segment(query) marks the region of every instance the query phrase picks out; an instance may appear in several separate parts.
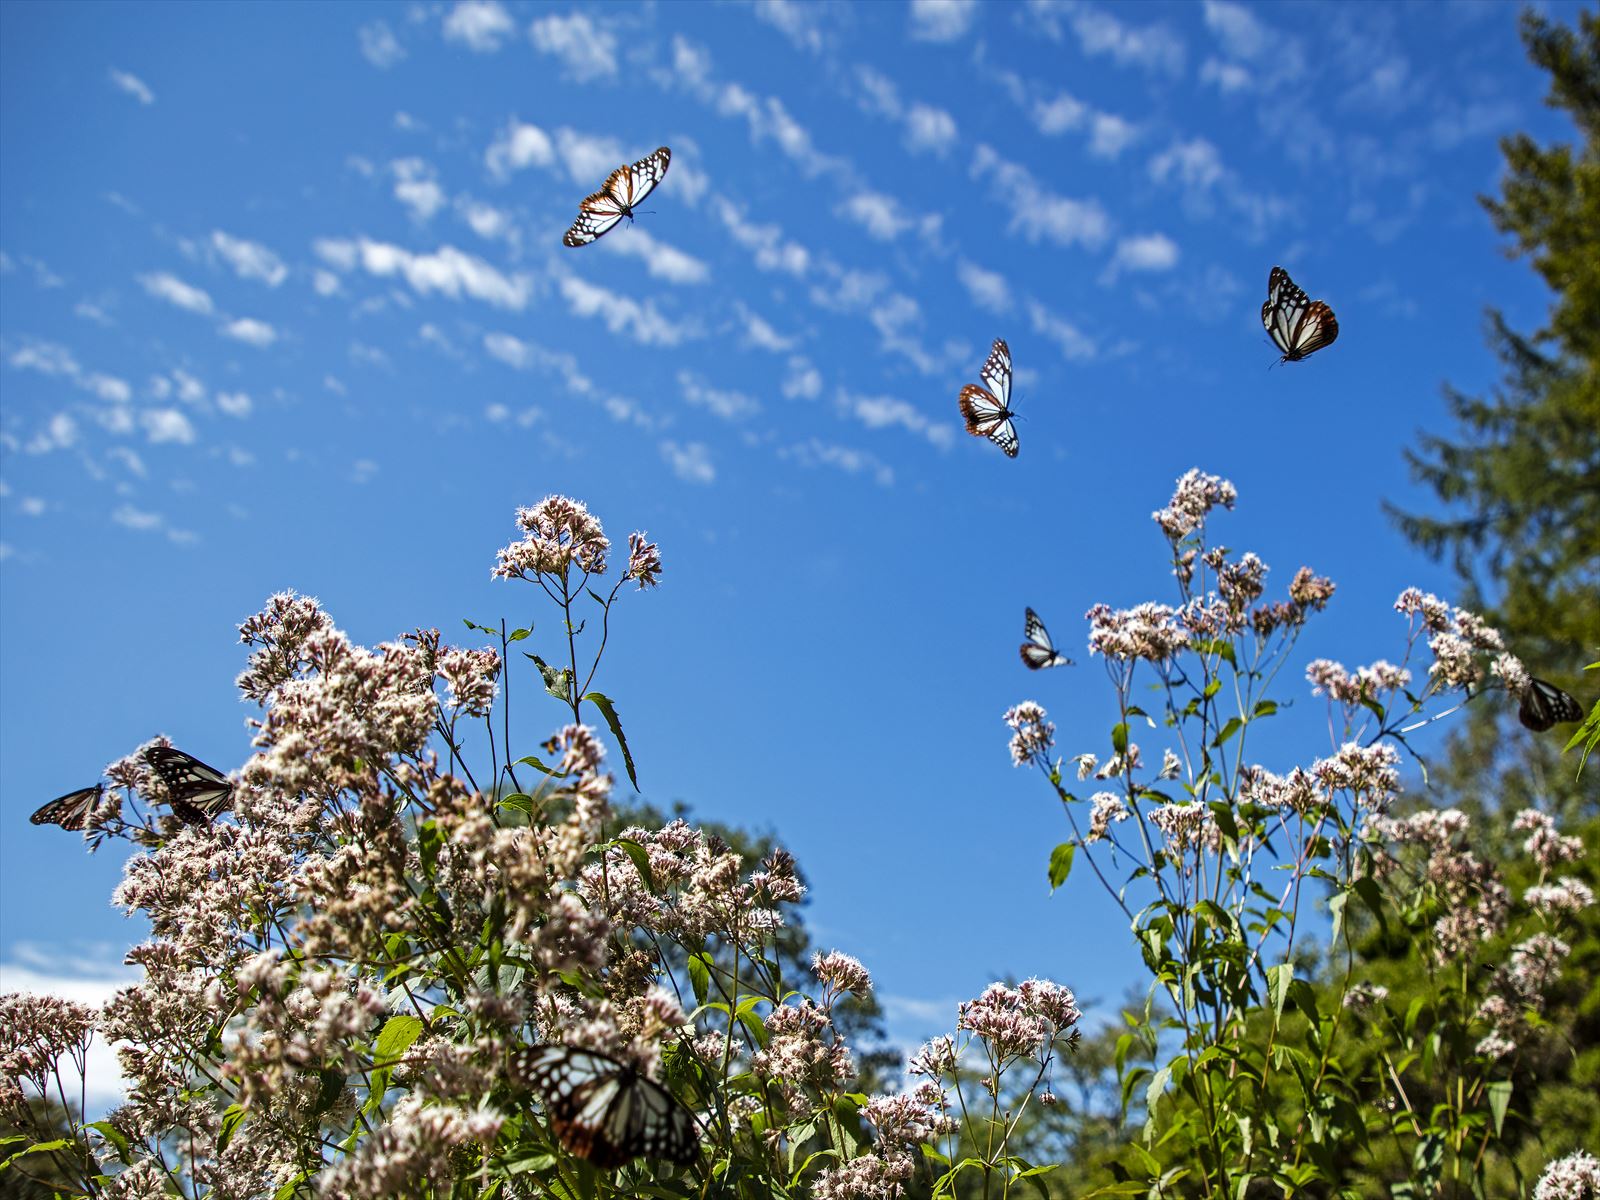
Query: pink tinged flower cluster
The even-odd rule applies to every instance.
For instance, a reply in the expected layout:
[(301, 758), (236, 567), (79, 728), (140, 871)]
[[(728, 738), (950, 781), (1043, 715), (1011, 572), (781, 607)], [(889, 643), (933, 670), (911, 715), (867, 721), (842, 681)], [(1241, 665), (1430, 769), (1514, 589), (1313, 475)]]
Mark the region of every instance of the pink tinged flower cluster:
[(254, 647), (246, 670), (237, 678), (236, 685), (248, 698), (264, 706), (281, 686), (300, 675), (307, 667), (306, 645), (314, 638), (333, 631), (332, 619), (322, 610), (315, 598), (298, 596), (292, 590), (270, 596), (263, 610), (245, 621), (239, 627), (241, 643)]
[(910, 1148), (956, 1131), (960, 1124), (947, 1114), (947, 1100), (944, 1090), (931, 1080), (924, 1080), (908, 1093), (872, 1097), (862, 1109), (862, 1115), (877, 1129), (879, 1146), (899, 1148)]
[(1540, 867), (1547, 870), (1563, 862), (1577, 860), (1583, 857), (1584, 848), (1580, 838), (1558, 834), (1553, 817), (1534, 809), (1525, 809), (1516, 816), (1511, 827), (1518, 832), (1530, 832), (1524, 843), (1524, 849)]
[(812, 972), (824, 988), (824, 1007), (830, 1007), (833, 999), (842, 994), (849, 993), (864, 998), (869, 995), (872, 989), (870, 974), (858, 959), (838, 951), (832, 951), (825, 955), (820, 953), (814, 954), (811, 964)]
[(604, 574), (609, 544), (599, 520), (590, 513), (582, 503), (560, 495), (550, 495), (536, 506), (517, 509), (517, 523), (526, 536), (500, 550), (492, 577), (529, 579), (543, 576), (565, 579), (573, 564), (586, 575)]
[(1113, 822), (1121, 822), (1128, 819), (1129, 811), (1123, 798), (1111, 792), (1098, 792), (1091, 798), (1090, 830), (1085, 836), (1085, 842), (1096, 842), (1106, 839), (1110, 834), (1110, 827)]
[(1312, 766), (1311, 775), (1326, 792), (1349, 792), (1358, 806), (1376, 812), (1386, 811), (1399, 789), (1399, 751), (1392, 745), (1385, 741), (1364, 747), (1354, 742), (1346, 742), (1335, 755), (1320, 760)]
[(915, 1174), (916, 1158), (909, 1153), (865, 1154), (839, 1166), (826, 1169), (817, 1174), (812, 1190), (815, 1200), (896, 1200)]
[(1534, 1187), (1533, 1200), (1596, 1200), (1600, 1195), (1600, 1160), (1587, 1151), (1581, 1150), (1549, 1163)]
[(417, 1093), (408, 1094), (395, 1105), (386, 1122), (366, 1137), (318, 1182), (320, 1195), (330, 1200), (406, 1200), (434, 1189), (448, 1192), (455, 1175), (453, 1150), (470, 1142), (492, 1147), (505, 1117), (489, 1108), (466, 1109), (442, 1104), (426, 1104)]
[(1317, 811), (1325, 805), (1326, 797), (1315, 779), (1302, 768), (1296, 766), (1285, 776), (1279, 776), (1259, 766), (1249, 766), (1241, 771), (1240, 799), (1269, 808), (1285, 809), (1303, 815)]
[(1014, 989), (999, 983), (991, 984), (980, 997), (960, 1004), (957, 1028), (974, 1034), (988, 1043), (996, 1060), (1048, 1054), (1056, 1038), (1071, 1034), (1082, 1015), (1070, 990), (1047, 980), (1029, 979)]
[(1034, 701), (1024, 701), (1006, 711), (1003, 720), (1013, 731), (1010, 748), (1013, 765), (1018, 766), (1037, 761), (1045, 761), (1054, 742), (1055, 725), (1047, 720), (1047, 712)]
[(658, 585), (662, 564), (658, 546), (648, 541), (642, 532), (635, 532), (629, 535), (629, 561), (625, 577), (636, 581), (640, 590)]
[(1591, 888), (1583, 881), (1574, 877), (1567, 877), (1550, 884), (1532, 886), (1524, 892), (1524, 901), (1547, 918), (1562, 916), (1573, 916), (1594, 904), (1595, 897)]
[(1210, 810), (1206, 805), (1191, 802), (1161, 805), (1150, 810), (1148, 819), (1162, 832), (1168, 854), (1175, 858), (1181, 858), (1200, 847), (1215, 850), (1220, 842), (1220, 833)]
[(835, 1090), (847, 1083), (855, 1074), (854, 1063), (847, 1045), (834, 1028), (828, 1013), (807, 999), (798, 1003), (777, 1006), (766, 1018), (767, 1043), (752, 1056), (751, 1065), (758, 1074), (791, 1088), (811, 1087), (824, 1091)]
[(1141, 659), (1158, 663), (1169, 660), (1190, 643), (1190, 632), (1180, 621), (1178, 611), (1167, 605), (1148, 602), (1126, 610), (1114, 610), (1103, 604), (1095, 605), (1085, 615), (1091, 626), (1089, 637), (1090, 652), (1104, 655), (1108, 659), (1129, 661)]
[(1173, 496), (1165, 508), (1152, 513), (1152, 517), (1172, 541), (1177, 542), (1201, 527), (1208, 513), (1218, 505), (1231, 509), (1237, 498), (1237, 491), (1231, 483), (1217, 476), (1204, 474), (1194, 467), (1184, 474), (1177, 482)]
[(1342, 664), (1326, 659), (1317, 659), (1308, 665), (1306, 675), (1313, 688), (1313, 695), (1326, 695), (1331, 699), (1349, 706), (1358, 703), (1364, 698), (1377, 699), (1384, 693), (1403, 689), (1410, 684), (1412, 677), (1410, 671), (1383, 660), (1361, 667), (1352, 675)]
[(51, 1095), (50, 1083), (59, 1057), (66, 1054), (81, 1063), (94, 1033), (98, 1015), (94, 1008), (54, 996), (13, 992), (0, 995), (0, 1114), (15, 1116), (25, 1105), (25, 1096), (18, 1084), (25, 1080), (37, 1095)]
[(491, 648), (478, 649), (448, 649), (438, 654), (437, 673), (448, 689), (446, 705), (450, 710), (466, 717), (475, 718), (486, 716), (492, 708), (497, 692), (497, 682), (503, 665), (499, 653)]
[(1531, 680), (1525, 666), (1519, 658), (1507, 651), (1496, 656), (1491, 667), (1492, 672), (1503, 681), (1507, 691), (1514, 697), (1520, 699), (1526, 695), (1531, 685)]

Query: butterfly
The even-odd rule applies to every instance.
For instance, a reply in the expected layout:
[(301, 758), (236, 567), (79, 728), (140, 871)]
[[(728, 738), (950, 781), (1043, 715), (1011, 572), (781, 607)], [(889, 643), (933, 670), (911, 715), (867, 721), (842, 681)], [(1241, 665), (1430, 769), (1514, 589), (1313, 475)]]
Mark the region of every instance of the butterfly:
[(1070, 659), (1055, 649), (1043, 622), (1031, 608), (1025, 608), (1025, 640), (1020, 647), (1021, 659), (1027, 667), (1034, 670), (1063, 665), (1074, 665)]
[(1558, 723), (1582, 720), (1583, 713), (1576, 699), (1568, 693), (1552, 684), (1532, 677), (1519, 707), (1519, 719), (1524, 726), (1536, 732), (1546, 731)]
[(182, 751), (170, 746), (156, 746), (144, 753), (146, 760), (164, 785), (173, 813), (187, 824), (198, 825), (208, 824), (216, 816), (231, 807), (233, 784), (224, 774)]
[(643, 1076), (636, 1068), (596, 1052), (560, 1045), (547, 1045), (514, 1052), (509, 1063), (514, 1082), (541, 1095), (552, 1130), (566, 1149), (604, 1169), (615, 1168), (637, 1156), (664, 1159), (684, 1166), (696, 1161), (699, 1127), (692, 1113), (665, 1088)]
[(68, 831), (77, 832), (84, 830), (104, 791), (104, 784), (97, 784), (92, 787), (77, 789), (51, 801), (34, 812), (29, 820), (36, 825), (55, 824)]
[(984, 386), (970, 384), (961, 389), (959, 407), (969, 433), (975, 436), (985, 436), (997, 444), (1008, 457), (1017, 457), (1019, 446), (1009, 407), (1012, 376), (1011, 355), (1004, 339), (996, 339), (980, 374)]
[(1303, 290), (1296, 286), (1283, 268), (1275, 266), (1269, 274), (1269, 295), (1261, 310), (1262, 322), (1271, 339), (1283, 353), (1282, 362), (1301, 361), (1312, 353), (1334, 342), (1338, 334), (1338, 324), (1333, 312), (1324, 301), (1311, 301)]
[(671, 153), (668, 147), (662, 146), (653, 153), (630, 166), (619, 167), (608, 177), (600, 190), (581, 201), (579, 216), (563, 237), (563, 243), (571, 248), (590, 244), (608, 231), (624, 217), (633, 220), (635, 208), (661, 181), (669, 165)]

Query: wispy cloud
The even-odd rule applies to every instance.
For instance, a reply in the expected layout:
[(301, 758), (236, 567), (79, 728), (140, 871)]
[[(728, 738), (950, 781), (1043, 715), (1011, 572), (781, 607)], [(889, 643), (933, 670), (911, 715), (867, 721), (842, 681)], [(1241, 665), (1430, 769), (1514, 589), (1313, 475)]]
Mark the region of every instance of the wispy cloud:
[(214, 304), (209, 294), (203, 290), (188, 284), (168, 272), (156, 272), (139, 276), (138, 280), (148, 294), (180, 308), (202, 315), (210, 315), (214, 309)]
[(1107, 281), (1115, 279), (1122, 271), (1145, 272), (1163, 272), (1173, 269), (1179, 261), (1180, 251), (1176, 243), (1161, 233), (1121, 238), (1102, 278)]
[(716, 476), (709, 447), (699, 441), (682, 444), (667, 439), (660, 444), (661, 455), (677, 477), (687, 482), (705, 485), (713, 482)]
[(558, 60), (567, 76), (579, 82), (589, 82), (616, 77), (617, 71), (617, 39), (609, 30), (591, 20), (584, 12), (575, 11), (564, 16), (555, 14), (535, 20), (529, 28), (529, 37), (535, 49)]
[(264, 245), (230, 235), (220, 230), (213, 230), (210, 243), (212, 249), (240, 278), (262, 282), (275, 289), (287, 278), (288, 270), (278, 255)]
[(793, 348), (796, 339), (782, 336), (764, 319), (740, 301), (735, 301), (736, 310), (744, 329), (744, 344), (775, 353), (783, 353)]
[(560, 282), (560, 291), (574, 315), (584, 318), (599, 317), (611, 333), (626, 333), (640, 344), (674, 346), (699, 335), (698, 330), (691, 322), (676, 323), (661, 314), (651, 300), (641, 303), (629, 296), (622, 295), (574, 276), (565, 276)]
[(986, 143), (977, 147), (970, 173), (975, 179), (989, 178), (994, 199), (1011, 209), (1011, 218), (1006, 230), (1034, 243), (1044, 240), (1066, 248), (1077, 244), (1094, 250), (1106, 241), (1111, 231), (1110, 219), (1097, 200), (1065, 197), (1053, 192), (1021, 165), (1004, 159)]
[(861, 65), (856, 68), (854, 78), (858, 90), (858, 102), (866, 112), (903, 124), (903, 144), (913, 153), (929, 152), (943, 156), (959, 141), (957, 122), (949, 112), (918, 101), (907, 104), (902, 101), (897, 87), (889, 77), (869, 66)]
[(358, 31), (358, 39), (361, 52), (368, 62), (377, 68), (387, 70), (407, 58), (407, 52), (386, 22), (379, 20), (362, 26)]
[(756, 399), (736, 390), (715, 388), (708, 385), (692, 371), (681, 369), (676, 377), (685, 400), (691, 405), (705, 409), (721, 419), (728, 421), (739, 421), (749, 417), (760, 411), (761, 405)]
[(446, 244), (431, 254), (415, 254), (395, 245), (365, 238), (355, 239), (321, 239), (313, 246), (319, 257), (337, 270), (348, 272), (357, 268), (377, 277), (402, 277), (419, 295), (438, 293), (457, 300), (463, 296), (503, 308), (521, 310), (528, 304), (533, 282), (526, 275), (506, 276), (481, 259)]
[(499, 50), (502, 43), (515, 32), (515, 23), (504, 7), (495, 0), (459, 0), (443, 19), (442, 32), (445, 40), (459, 43), (478, 53), (491, 53)]
[(936, 42), (949, 42), (957, 40), (966, 35), (978, 13), (977, 0), (912, 0), (908, 13), (910, 34), (914, 39)]
[(390, 169), (395, 181), (393, 192), (395, 198), (420, 222), (426, 222), (447, 203), (447, 197), (437, 178), (436, 170), (431, 164), (416, 156), (392, 161)]
[(222, 335), (259, 348), (266, 348), (278, 340), (279, 334), (271, 324), (254, 318), (238, 318), (222, 325), (220, 331)]
[(495, 178), (504, 179), (514, 172), (530, 166), (548, 167), (554, 160), (554, 148), (551, 139), (539, 126), (521, 122), (513, 118), (491, 144), (485, 154), (485, 166)]
[(826, 10), (823, 5), (805, 0), (755, 0), (753, 10), (758, 19), (780, 31), (796, 48), (812, 53), (819, 53), (825, 45), (821, 27), (821, 19)]
[(934, 422), (914, 405), (897, 397), (859, 394), (841, 388), (837, 394), (837, 405), (840, 411), (869, 429), (900, 427), (925, 438), (934, 445), (944, 450), (954, 443), (953, 427), (945, 422)]
[(518, 370), (538, 370), (559, 378), (569, 393), (600, 404), (613, 419), (648, 427), (656, 423), (631, 400), (602, 390), (581, 369), (575, 356), (568, 352), (554, 350), (503, 332), (491, 332), (483, 338), (484, 349), (492, 357)]
[(29, 339), (7, 355), (6, 363), (15, 369), (31, 371), (48, 376), (64, 378), (99, 399), (117, 405), (126, 404), (132, 397), (132, 388), (124, 379), (104, 373), (85, 369), (69, 349), (57, 343)]
[(735, 242), (750, 252), (759, 270), (782, 272), (799, 278), (806, 276), (813, 256), (804, 246), (787, 238), (777, 224), (764, 224), (751, 220), (745, 211), (721, 195), (712, 196), (711, 212), (723, 225)]
[(1069, 321), (1052, 311), (1036, 300), (1030, 299), (1027, 306), (1030, 323), (1035, 333), (1055, 343), (1063, 357), (1070, 361), (1093, 359), (1097, 353), (1096, 343)]
[(791, 461), (804, 468), (831, 467), (852, 474), (864, 474), (870, 476), (879, 486), (888, 487), (894, 483), (893, 469), (871, 453), (859, 449), (825, 441), (813, 437), (779, 450), (779, 457)]
[(871, 237), (883, 241), (892, 241), (912, 226), (913, 222), (903, 211), (895, 197), (883, 193), (863, 191), (853, 195), (838, 206), (838, 213), (866, 230)]
[(1029, 0), (1028, 11), (1038, 27), (1055, 40), (1063, 40), (1064, 29), (1070, 29), (1083, 52), (1090, 56), (1108, 56), (1119, 64), (1174, 76), (1181, 74), (1186, 56), (1185, 43), (1179, 35), (1164, 24), (1130, 26), (1108, 13), (1080, 0)]
[(1011, 291), (1003, 276), (985, 269), (963, 258), (957, 265), (958, 277), (976, 306), (1001, 316), (1012, 309)]
[(152, 408), (143, 410), (140, 414), (140, 422), (149, 441), (153, 443), (193, 444), (198, 438), (193, 425), (183, 411), (173, 408)]
[(114, 86), (136, 98), (142, 106), (152, 105), (155, 101), (154, 93), (142, 80), (129, 73), (111, 67), (109, 77)]

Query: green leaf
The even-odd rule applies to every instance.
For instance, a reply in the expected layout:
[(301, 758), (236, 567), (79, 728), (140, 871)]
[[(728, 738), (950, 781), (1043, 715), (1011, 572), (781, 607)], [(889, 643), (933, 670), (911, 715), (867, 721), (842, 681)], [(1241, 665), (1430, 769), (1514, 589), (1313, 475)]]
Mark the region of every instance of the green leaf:
[(122, 1131), (109, 1121), (99, 1121), (90, 1123), (84, 1127), (98, 1131), (106, 1140), (110, 1144), (116, 1148), (123, 1162), (127, 1162), (130, 1149), (130, 1141)]
[(1274, 1011), (1274, 1022), (1280, 1021), (1294, 975), (1293, 963), (1285, 963), (1268, 969), (1267, 973), (1269, 986), (1269, 991)]
[(72, 1147), (75, 1143), (70, 1139), (58, 1139), (46, 1142), (36, 1143), (10, 1156), (0, 1163), (0, 1169), (8, 1167), (18, 1159), (31, 1154), (52, 1152), (56, 1150)]
[(604, 695), (596, 691), (586, 694), (583, 699), (591, 702), (600, 710), (613, 734), (616, 738), (622, 751), (626, 772), (635, 790), (639, 790), (634, 761), (624, 735), (616, 709), (612, 701)]
[(544, 680), (546, 691), (555, 698), (565, 703), (570, 703), (572, 689), (572, 672), (566, 668), (556, 668), (547, 663), (539, 655), (524, 652), (525, 656), (534, 662)]
[(1513, 1082), (1508, 1080), (1489, 1082), (1487, 1089), (1496, 1137), (1501, 1136), (1503, 1124), (1513, 1091)]
[(633, 863), (648, 892), (653, 895), (660, 894), (652, 873), (648, 851), (637, 841), (619, 838), (613, 841), (613, 845), (623, 850)]
[(515, 761), (517, 765), (528, 765), (551, 777), (557, 776), (561, 773), (550, 767), (534, 756), (525, 756)]
[(1117, 754), (1124, 754), (1127, 750), (1129, 743), (1129, 730), (1126, 722), (1120, 722), (1113, 727), (1111, 733), (1113, 748)]
[(1225, 724), (1222, 729), (1211, 742), (1212, 747), (1222, 747), (1242, 726), (1242, 721), (1236, 717), (1232, 717)]
[(1276, 713), (1278, 709), (1277, 702), (1270, 700), (1261, 700), (1255, 706), (1252, 715), (1252, 719), (1260, 718), (1272, 715)]
[(687, 967), (697, 1003), (704, 1004), (709, 991), (710, 973), (708, 955), (702, 952), (690, 956), (687, 961)]
[(225, 1149), (235, 1132), (246, 1116), (246, 1112), (237, 1102), (229, 1106), (223, 1114), (217, 1144), (217, 1150), (219, 1154)]
[(532, 630), (528, 628), (518, 628), (510, 633), (507, 638), (508, 641), (514, 643), (525, 639), (531, 635)]
[(1052, 892), (1066, 881), (1070, 872), (1077, 847), (1076, 842), (1064, 842), (1055, 847), (1051, 855), (1049, 867), (1049, 879)]
[(391, 1062), (399, 1058), (419, 1037), (423, 1029), (423, 1023), (416, 1015), (398, 1014), (388, 1020), (379, 1034), (374, 1047), (374, 1055), (380, 1062)]

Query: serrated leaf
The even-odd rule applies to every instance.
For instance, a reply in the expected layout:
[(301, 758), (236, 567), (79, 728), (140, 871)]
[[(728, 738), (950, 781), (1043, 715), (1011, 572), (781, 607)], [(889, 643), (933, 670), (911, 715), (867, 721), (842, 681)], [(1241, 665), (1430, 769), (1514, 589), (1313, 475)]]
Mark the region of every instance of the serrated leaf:
[(571, 702), (571, 671), (566, 668), (556, 668), (545, 662), (540, 656), (524, 651), (525, 656), (535, 663), (545, 683), (545, 690), (555, 698), (565, 703)]
[(648, 851), (639, 842), (628, 839), (617, 839), (612, 843), (627, 854), (640, 876), (648, 892), (653, 895), (658, 894), (657, 886), (651, 869)]
[(1067, 880), (1070, 872), (1077, 847), (1075, 842), (1064, 842), (1055, 847), (1051, 855), (1049, 866), (1049, 879), (1052, 892)]
[(582, 698), (592, 703), (599, 709), (620, 746), (627, 775), (636, 791), (640, 791), (634, 762), (623, 732), (615, 706), (611, 700), (603, 694), (596, 691), (587, 694)]
[(381, 1062), (392, 1062), (414, 1043), (423, 1030), (423, 1023), (417, 1016), (406, 1014), (396, 1014), (388, 1020), (379, 1034), (374, 1047), (374, 1055)]
[(217, 1142), (217, 1150), (219, 1154), (224, 1150), (239, 1126), (245, 1118), (247, 1112), (237, 1102), (229, 1106), (223, 1114)]

